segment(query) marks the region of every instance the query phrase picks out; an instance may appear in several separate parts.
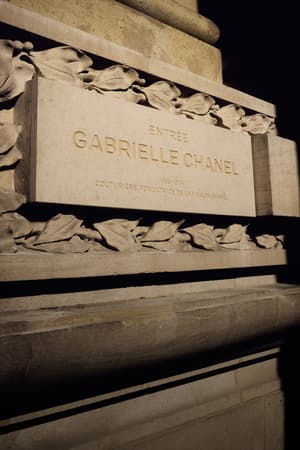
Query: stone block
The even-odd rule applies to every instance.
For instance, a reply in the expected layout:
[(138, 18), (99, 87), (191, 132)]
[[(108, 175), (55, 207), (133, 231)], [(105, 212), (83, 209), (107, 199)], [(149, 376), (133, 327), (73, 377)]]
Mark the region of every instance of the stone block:
[(285, 438), (284, 421), (285, 423), (284, 397), (283, 392), (278, 392), (271, 395), (266, 399), (265, 412), (265, 431), (266, 437), (265, 450), (282, 450), (289, 447), (285, 447)]
[(253, 151), (254, 180), (255, 184), (256, 210), (258, 216), (270, 215), (299, 217), (299, 182), (297, 152), (296, 142), (276, 136), (268, 135), (256, 135), (252, 137)]
[[(111, 207), (244, 216), (255, 216), (255, 206), (251, 146), (250, 136), (188, 119), (174, 114), (104, 96), (38, 77), (32, 84), (32, 92), (27, 91), (31, 104), (31, 134), (27, 152), (31, 149), (31, 173), (29, 201), (50, 202), (68, 204)], [(28, 103), (22, 99), (26, 109), (26, 120), (28, 123)], [(28, 158), (24, 156), (23, 167)]]
[(135, 444), (131, 444), (131, 449), (148, 450), (152, 449), (163, 450), (170, 449), (175, 450), (179, 449), (192, 450), (231, 450), (235, 449), (252, 450), (264, 450), (264, 403), (261, 399), (243, 407), (230, 410), (223, 414), (208, 418), (203, 421), (195, 421), (168, 431), (144, 441), (140, 441)]

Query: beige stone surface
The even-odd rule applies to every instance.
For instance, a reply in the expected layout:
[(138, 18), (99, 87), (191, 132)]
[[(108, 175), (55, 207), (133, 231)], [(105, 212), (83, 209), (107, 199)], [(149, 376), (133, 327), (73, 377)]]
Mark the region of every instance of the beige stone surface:
[(198, 122), (167, 112), (148, 107), (133, 104), (44, 79), (38, 77), (37, 84), (33, 83), (32, 130), (31, 142), (32, 164), (30, 201), (35, 201), (96, 206), (118, 207), (139, 209), (254, 216), (255, 212), (251, 141), (249, 136)]
[[(250, 402), (246, 401), (249, 385), (241, 386), (236, 379), (236, 366), (241, 360), (228, 360), (225, 365), (220, 364), (206, 367), (197, 371), (182, 373), (176, 376), (78, 401), (0, 421), (0, 427), (16, 424), (19, 430), (0, 437), (0, 442), (5, 448), (38, 450), (40, 448), (73, 448), (79, 450), (126, 448), (148, 449), (157, 444), (164, 450), (176, 447), (178, 438), (182, 448), (211, 450), (220, 449), (260, 448), (260, 443), (264, 440), (267, 444), (267, 450), (284, 450), (279, 444), (283, 438), (282, 418), (283, 412), (282, 395), (276, 369), (269, 372), (269, 377), (265, 376), (264, 362), (258, 359), (266, 357), (271, 358), (270, 362), (275, 368), (278, 354), (271, 351), (248, 355), (247, 364), (243, 368), (253, 379), (250, 385), (265, 386), (264, 391)], [(35, 427), (23, 428), (22, 423), (37, 418)], [(240, 447), (244, 435), (248, 436), (249, 442)], [(277, 387), (274, 391), (273, 378), (278, 380)], [(46, 416), (57, 419), (47, 422)]]
[(194, 12), (189, 4), (187, 8), (184, 3), (181, 4), (173, 0), (151, 0), (150, 2), (146, 0), (119, 0), (120, 2), (129, 6), (139, 11), (173, 27), (183, 31), (213, 45), (218, 40), (219, 36), (219, 30), (216, 24), (215, 24), (209, 19), (197, 13), (197, 12), (194, 8)]
[(180, 4), (193, 10), (194, 11), (198, 11), (198, 1), (196, 0), (174, 0), (176, 4), (177, 3)]
[[(155, 58), (216, 81), (222, 81), (221, 56), (219, 50), (210, 45), (167, 25), (128, 7), (114, 0), (103, 0), (99, 2), (95, 0), (83, 1), (69, 0), (63, 4), (58, 0), (49, 1), (45, 0), (12, 0), (14, 5), (37, 12), (43, 15), (57, 20), (86, 32), (99, 36), (113, 43), (123, 46), (140, 53), (149, 58)], [(24, 23), (22, 28), (30, 27), (30, 23)]]
[[(215, 97), (270, 116), (276, 117), (276, 110), (274, 105), (265, 101), (224, 85), (217, 79), (213, 80), (212, 77), (207, 77), (203, 73), (199, 75), (194, 72), (191, 68), (185, 69), (179, 67), (172, 62), (167, 62), (154, 56), (149, 57), (145, 56), (142, 52), (120, 45), (108, 40), (101, 35), (95, 35), (53, 19), (23, 8), (20, 8), (6, 1), (0, 0), (1, 15), (3, 22), (28, 31), (52, 40), (70, 45), (103, 57), (115, 62), (126, 64), (135, 68), (149, 73), (162, 79), (166, 79), (174, 82), (211, 95)], [(201, 59), (200, 53), (197, 57)]]
[(288, 449), (285, 445), (285, 413), (286, 415), (284, 404), (284, 392), (275, 392), (274, 394), (269, 396), (266, 401), (266, 416), (265, 427), (266, 437), (265, 450), (277, 450)]
[[(200, 292), (218, 289), (228, 289), (232, 288), (268, 286), (276, 284), (276, 275), (267, 275), (265, 276), (252, 276), (240, 278), (233, 278), (221, 280), (193, 282), (170, 284), (164, 284), (145, 286), (133, 286), (126, 288), (118, 288), (93, 290), (85, 293), (85, 303), (90, 304), (106, 303), (112, 301), (124, 301), (132, 299), (149, 299), (153, 297), (164, 296), (169, 296), (174, 294), (179, 295), (190, 293)], [(0, 304), (0, 313), (18, 310), (31, 310), (41, 308), (54, 308), (66, 304), (70, 306), (80, 305), (82, 301), (82, 292), (73, 292), (71, 293), (63, 293), (57, 296), (49, 294), (45, 294), (30, 296), (3, 298)]]
[(198, 270), (241, 268), (260, 266), (278, 266), (287, 264), (287, 255), (284, 249), (259, 249), (242, 251), (231, 250), (212, 252), (208, 250), (191, 252), (164, 253), (153, 250), (146, 253), (139, 252), (131, 255), (127, 252), (117, 253), (110, 253), (70, 254), (63, 255), (59, 254), (32, 254), (28, 255), (20, 253), (7, 255), (0, 254), (0, 281), (33, 280), (55, 278), (77, 278), (97, 276), (146, 273), (175, 272)]
[(269, 135), (252, 136), (254, 173), (257, 215), (263, 215), (286, 216), (299, 217), (299, 206), (300, 202), (298, 161), (297, 152), (297, 147), (295, 142), (281, 137)]

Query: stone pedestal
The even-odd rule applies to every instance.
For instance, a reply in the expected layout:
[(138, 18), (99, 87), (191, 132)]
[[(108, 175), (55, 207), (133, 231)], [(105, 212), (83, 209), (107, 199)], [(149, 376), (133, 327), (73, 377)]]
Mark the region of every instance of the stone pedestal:
[[(177, 67), (219, 82), (222, 80), (222, 68), (220, 51), (211, 45), (165, 23), (151, 17), (114, 0), (88, 1), (68, 1), (63, 8), (58, 0), (51, 2), (46, 1), (16, 0), (13, 4), (59, 21), (83, 31), (104, 38), (114, 44), (126, 47), (136, 52), (136, 58), (140, 53), (151, 60), (153, 59), (165, 62)], [(164, 11), (165, 2), (160, 3), (156, 1), (158, 11), (161, 7), (163, 15), (168, 13)], [(200, 24), (204, 29), (204, 35), (208, 34), (205, 30), (208, 24), (200, 19)], [(191, 24), (198, 30), (198, 14), (193, 13), (196, 19), (196, 24)], [(68, 41), (69, 36), (66, 32), (63, 41)], [(213, 31), (213, 39), (217, 37), (217, 31)], [(171, 10), (176, 12), (176, 4), (173, 5)], [(174, 18), (177, 24), (177, 17), (177, 13)], [(173, 3), (170, 0), (166, 3)]]
[(16, 0), (0, 2), (3, 37), (0, 56), (3, 83), (0, 100), (0, 387), (0, 448), (19, 450), (61, 449), (93, 450), (124, 449), (283, 450), (297, 429), (291, 410), (299, 398), (299, 371), (292, 365), (298, 344), (300, 288), (292, 277), (299, 265), (295, 253), (298, 238), (299, 194), (296, 153), (292, 142), (275, 135), (276, 106), (222, 84), (220, 51), (213, 46), (219, 32), (215, 24), (198, 13), (195, 1), (77, 1), (59, 2)]

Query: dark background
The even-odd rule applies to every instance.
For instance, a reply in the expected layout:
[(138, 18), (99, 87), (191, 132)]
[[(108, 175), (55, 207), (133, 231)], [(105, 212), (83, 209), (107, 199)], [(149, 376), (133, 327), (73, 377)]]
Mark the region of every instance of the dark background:
[(199, 0), (199, 13), (211, 19), (219, 26), (221, 33), (219, 41), (214, 45), (222, 51), (224, 83), (277, 105), (278, 123), (279, 135), (298, 141), (298, 147), (300, 135), (298, 121), (299, 114), (298, 110), (299, 62), (299, 40), (300, 20), (297, 6), (298, 2), (286, 1), (270, 1), (266, 0), (236, 1), (232, 0), (226, 1)]

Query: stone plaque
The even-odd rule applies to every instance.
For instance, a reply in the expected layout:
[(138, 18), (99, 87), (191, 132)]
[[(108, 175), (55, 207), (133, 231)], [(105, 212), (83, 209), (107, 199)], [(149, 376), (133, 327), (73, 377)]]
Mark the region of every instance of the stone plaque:
[(31, 201), (123, 208), (248, 216), (255, 216), (255, 204), (251, 144), (251, 140), (248, 135), (220, 128), (165, 111), (161, 111), (48, 80), (39, 78), (34, 81), (30, 95), (31, 109), (31, 176), (29, 197)]

